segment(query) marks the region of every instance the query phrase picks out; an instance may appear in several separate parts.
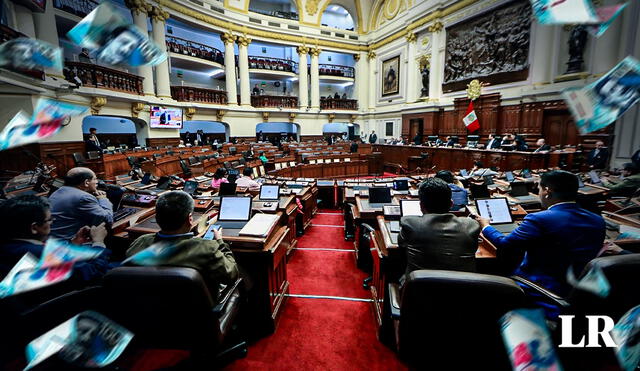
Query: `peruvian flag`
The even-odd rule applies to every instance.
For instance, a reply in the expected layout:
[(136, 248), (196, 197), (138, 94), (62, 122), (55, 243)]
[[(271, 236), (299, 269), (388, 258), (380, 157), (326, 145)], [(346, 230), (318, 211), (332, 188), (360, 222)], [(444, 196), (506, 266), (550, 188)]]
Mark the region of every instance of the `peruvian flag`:
[(463, 121), (466, 127), (469, 132), (474, 132), (480, 128), (480, 126), (478, 118), (474, 110), (472, 100), (469, 105), (465, 116), (463, 119)]

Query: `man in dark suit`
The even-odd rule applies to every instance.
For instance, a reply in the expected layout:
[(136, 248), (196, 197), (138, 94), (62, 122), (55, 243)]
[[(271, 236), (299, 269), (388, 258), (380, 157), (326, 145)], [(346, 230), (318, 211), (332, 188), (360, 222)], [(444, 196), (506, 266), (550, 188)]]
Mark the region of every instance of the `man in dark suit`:
[(358, 151), (358, 140), (353, 140), (350, 146), (350, 153), (357, 153)]
[(485, 148), (488, 149), (499, 149), (501, 145), (502, 140), (494, 134), (489, 134), (489, 140)]
[(422, 137), (423, 136), (419, 133), (417, 133), (413, 140), (415, 145), (421, 145), (423, 140)]
[(490, 225), (488, 219), (476, 217), (482, 229), (482, 235), (498, 249), (498, 254), (516, 251), (524, 251), (524, 257), (514, 274), (521, 276), (561, 295), (568, 294), (570, 287), (566, 280), (567, 272), (571, 267), (576, 275), (580, 274), (588, 262), (596, 257), (603, 245), (605, 234), (605, 223), (602, 217), (580, 207), (576, 202), (578, 191), (578, 178), (573, 174), (565, 171), (557, 170), (544, 173), (540, 176), (539, 193), (542, 205), (545, 210), (527, 215), (522, 223), (512, 232), (506, 236)]
[(536, 145), (537, 148), (533, 151), (534, 153), (539, 152), (546, 152), (550, 150), (551, 148), (546, 142), (544, 138), (541, 138), (537, 140)]
[(591, 169), (602, 169), (606, 168), (609, 155), (608, 149), (604, 145), (603, 141), (597, 141), (595, 149), (590, 152), (588, 156), (587, 162)]
[(97, 190), (98, 179), (92, 169), (81, 167), (76, 167), (68, 171), (65, 177), (65, 184), (57, 190), (50, 196), (51, 210), (54, 219), (51, 228), (51, 235), (59, 239), (70, 240), (80, 228), (86, 225), (93, 226), (103, 223), (109, 224), (113, 222), (113, 205), (106, 196), (106, 192)]
[(369, 142), (370, 144), (374, 144), (377, 143), (377, 138), (378, 140), (376, 133), (375, 135), (375, 131), (372, 131), (370, 136), (369, 137)]
[(87, 152), (92, 151), (102, 151), (102, 146), (98, 137), (97, 136), (97, 129), (95, 128), (90, 128), (89, 131), (90, 133), (87, 139), (86, 144), (86, 148)]
[(407, 260), (406, 275), (415, 270), (426, 269), (437, 269), (475, 272), (475, 253), (477, 249), (480, 227), (474, 220), (455, 216), (449, 212), (453, 204), (451, 197), (451, 190), (446, 182), (438, 178), (427, 178), (419, 187), (420, 206), (424, 215), (420, 216), (406, 216), (401, 218), (398, 241), (399, 247), (406, 251)]

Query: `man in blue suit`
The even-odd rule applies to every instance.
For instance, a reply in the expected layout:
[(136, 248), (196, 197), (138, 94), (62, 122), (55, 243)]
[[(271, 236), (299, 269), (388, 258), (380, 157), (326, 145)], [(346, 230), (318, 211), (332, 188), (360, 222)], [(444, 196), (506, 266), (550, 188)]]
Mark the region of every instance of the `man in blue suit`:
[(525, 252), (524, 258), (514, 273), (538, 284), (560, 295), (566, 295), (571, 287), (566, 281), (567, 271), (571, 266), (575, 275), (579, 275), (589, 261), (596, 257), (603, 245), (605, 234), (605, 223), (602, 217), (582, 208), (575, 202), (578, 189), (578, 179), (574, 174), (564, 171), (551, 171), (541, 175), (539, 193), (542, 205), (545, 210), (527, 215), (521, 225), (510, 234), (506, 236), (490, 225), (488, 219), (476, 217), (482, 229), (482, 234), (499, 250), (519, 249)]

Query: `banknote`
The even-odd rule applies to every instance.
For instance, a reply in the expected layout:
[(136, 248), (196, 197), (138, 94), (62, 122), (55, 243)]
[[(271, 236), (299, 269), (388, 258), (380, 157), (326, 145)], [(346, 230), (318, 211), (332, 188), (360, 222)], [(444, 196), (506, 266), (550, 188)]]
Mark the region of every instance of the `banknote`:
[(162, 62), (168, 57), (165, 50), (149, 39), (148, 35), (144, 34), (135, 26), (126, 21), (109, 2), (103, 2), (67, 33), (67, 37), (79, 46), (91, 49), (96, 52), (96, 58), (99, 63), (110, 65), (126, 64), (130, 66), (156, 65)]
[(608, 296), (610, 291), (610, 284), (600, 267), (594, 266), (580, 279), (576, 279), (572, 266), (568, 269), (566, 278), (568, 283), (573, 286), (580, 289), (604, 298)]
[(516, 371), (533, 370), (544, 371), (559, 371), (563, 369), (560, 364), (551, 339), (550, 333), (546, 325), (544, 313), (541, 309), (516, 309), (505, 314), (500, 320), (502, 337), (511, 361), (513, 370)]
[(590, 0), (531, 0), (531, 3), (534, 15), (540, 24), (548, 25), (557, 24), (573, 24), (598, 23), (597, 14)]
[(76, 246), (65, 241), (49, 238), (46, 243), (38, 267), (45, 267), (63, 264), (69, 262), (74, 262), (95, 259), (104, 252), (104, 249), (90, 246)]
[(56, 354), (62, 360), (80, 367), (95, 368), (107, 366), (117, 359), (123, 352), (133, 337), (133, 333), (104, 316), (94, 311), (86, 311), (80, 313), (32, 341), (27, 345), (26, 352), (28, 364), (25, 370), (30, 369)]
[(629, 84), (629, 81), (638, 81), (640, 74), (640, 62), (629, 55), (606, 74), (594, 82), (582, 88), (571, 88), (564, 90), (562, 94), (574, 118), (577, 127), (581, 134), (589, 133), (603, 128), (612, 123), (621, 116), (640, 99), (640, 85)]
[(62, 49), (46, 42), (36, 39), (21, 37), (4, 42), (0, 46), (0, 66), (30, 70), (41, 68), (55, 68), (62, 69)]
[(620, 319), (611, 332), (612, 337), (617, 346), (615, 349), (617, 359), (623, 371), (635, 371), (640, 364), (640, 306), (636, 306), (630, 310)]
[(151, 266), (158, 265), (164, 262), (177, 251), (176, 245), (165, 242), (157, 242), (145, 249), (133, 255), (121, 263), (124, 264), (129, 263), (144, 266)]
[(596, 11), (598, 19), (598, 24), (591, 25), (587, 25), (586, 30), (591, 34), (596, 37), (598, 37), (605, 33), (606, 31), (627, 5), (627, 3), (610, 6), (597, 8)]

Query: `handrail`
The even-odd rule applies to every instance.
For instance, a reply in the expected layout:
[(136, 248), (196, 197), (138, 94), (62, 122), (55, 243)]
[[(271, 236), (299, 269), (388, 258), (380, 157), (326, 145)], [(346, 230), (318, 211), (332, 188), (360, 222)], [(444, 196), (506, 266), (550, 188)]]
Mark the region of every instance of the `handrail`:
[[(319, 64), (319, 74), (325, 76), (334, 76), (355, 78), (355, 68), (350, 66), (327, 64)], [(310, 64), (309, 67), (310, 69)]]
[(99, 5), (97, 1), (91, 0), (53, 0), (53, 6), (56, 8), (75, 15), (81, 17), (85, 17)]
[(166, 43), (168, 51), (207, 60), (224, 65), (224, 53), (218, 49), (207, 45), (173, 36), (166, 36)]
[(326, 98), (320, 100), (321, 109), (329, 109), (358, 110), (358, 101), (354, 99), (344, 99)]
[(70, 62), (65, 62), (65, 67), (63, 72), (66, 80), (76, 84), (78, 78), (82, 82), (83, 86), (107, 89), (112, 90), (136, 94), (143, 95), (143, 77), (95, 64), (79, 62)]
[(184, 102), (195, 102), (217, 104), (226, 105), (228, 102), (226, 91), (215, 90), (211, 89), (183, 86), (171, 86), (171, 95), (174, 100)]
[(274, 11), (268, 11), (257, 9), (249, 9), (249, 11), (254, 13), (285, 19), (294, 20), (298, 20), (298, 14), (294, 12)]
[(259, 69), (280, 71), (287, 72), (293, 72), (297, 73), (298, 63), (291, 60), (284, 59), (271, 57), (261, 56), (248, 56), (249, 68), (254, 69)]
[(251, 98), (251, 105), (254, 107), (262, 107), (285, 108), (298, 108), (298, 98), (290, 96), (280, 96), (258, 95), (252, 95)]

